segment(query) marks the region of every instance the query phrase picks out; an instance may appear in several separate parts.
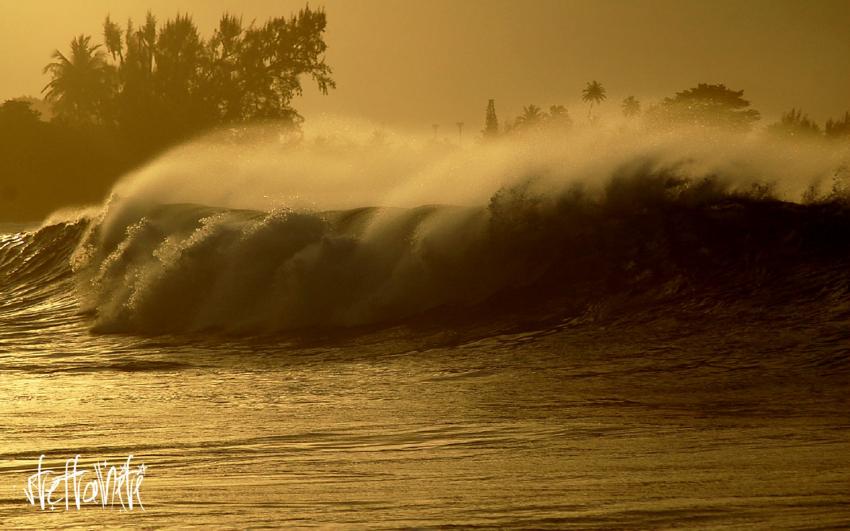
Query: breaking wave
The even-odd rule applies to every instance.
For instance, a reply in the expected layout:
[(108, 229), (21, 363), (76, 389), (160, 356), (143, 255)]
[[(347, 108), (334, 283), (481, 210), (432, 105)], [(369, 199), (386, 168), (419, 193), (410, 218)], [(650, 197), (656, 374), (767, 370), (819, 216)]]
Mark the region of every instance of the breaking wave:
[(850, 291), (850, 209), (840, 192), (846, 151), (797, 152), (786, 165), (777, 162), (788, 153), (756, 142), (701, 137), (689, 144), (670, 136), (638, 139), (636, 134), (620, 130), (555, 139), (548, 136), (460, 149), (428, 142), (321, 139), (294, 146), (252, 139), (252, 146), (219, 137), (177, 150), (124, 180), (103, 207), (68, 221), (51, 221), (35, 232), (4, 236), (0, 246), (0, 284), (19, 302), (33, 296), (74, 298), (95, 332), (168, 333), (211, 331), (239, 334), (271, 333), (308, 327), (345, 327), (422, 320), (474, 320), (509, 314), (521, 320), (618, 315), (639, 319), (641, 314), (699, 302), (708, 308), (748, 301), (755, 307), (782, 305), (785, 313), (802, 307), (843, 320)]

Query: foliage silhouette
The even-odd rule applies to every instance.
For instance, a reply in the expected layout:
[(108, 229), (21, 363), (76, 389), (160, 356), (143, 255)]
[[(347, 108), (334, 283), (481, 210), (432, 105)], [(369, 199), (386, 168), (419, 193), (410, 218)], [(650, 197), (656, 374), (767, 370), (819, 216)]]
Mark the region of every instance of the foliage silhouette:
[(572, 120), (566, 107), (562, 105), (551, 105), (549, 109), (549, 114), (546, 120), (547, 124), (559, 127), (568, 127), (572, 125)]
[(671, 98), (665, 98), (660, 106), (654, 109), (655, 117), (672, 123), (698, 126), (703, 127), (717, 127), (738, 130), (748, 130), (759, 119), (760, 115), (758, 111), (749, 108), (750, 103), (743, 98), (743, 90), (737, 91), (731, 90), (722, 84), (707, 84), (701, 83), (696, 87), (680, 92)]
[(508, 121), (505, 128), (505, 133), (520, 133), (526, 131), (557, 127), (566, 128), (572, 125), (572, 120), (567, 109), (562, 105), (550, 105), (548, 113), (544, 111), (534, 103), (523, 107), (523, 113), (512, 121)]
[(850, 111), (846, 111), (843, 119), (834, 120), (830, 119), (825, 123), (825, 136), (832, 138), (839, 138), (843, 137), (850, 138)]
[(160, 24), (150, 11), (140, 26), (129, 20), (122, 26), (107, 17), (103, 25), (103, 44), (94, 43), (89, 35), (75, 36), (67, 54), (56, 49), (44, 70), (50, 78), (43, 92), (54, 116), (50, 122), (41, 121), (28, 102), (14, 101), (0, 105), (0, 220), (37, 220), (61, 205), (99, 202), (118, 176), (173, 144), (214, 126), (225, 126), (237, 133), (245, 130), (241, 125), (260, 120), (274, 120), (284, 128), (297, 128), (302, 119), (291, 103), (302, 91), (302, 76), (308, 76), (323, 94), (335, 86), (325, 59), (325, 12), (307, 7), (288, 17), (272, 18), (264, 23), (244, 25), (238, 17), (225, 13), (211, 37), (205, 40), (188, 14), (181, 14)]
[(599, 104), (607, 98), (606, 89), (597, 81), (596, 80), (588, 82), (582, 93), (582, 100), (589, 103), (588, 114), (588, 119), (592, 119), (592, 109), (594, 104)]
[(623, 115), (630, 118), (639, 115), (641, 111), (641, 106), (640, 101), (633, 96), (629, 96), (624, 99), (621, 105)]
[(544, 118), (544, 114), (541, 109), (541, 108), (531, 103), (530, 105), (523, 107), (523, 112), (516, 120), (514, 126), (516, 128), (528, 128), (539, 124)]
[(51, 122), (40, 121), (39, 113), (33, 110), (31, 101), (6, 101), (0, 108), (0, 220), (38, 220), (59, 206), (86, 203), (99, 200), (114, 178), (126, 167), (113, 135), (103, 128), (81, 127), (58, 119)]
[(812, 138), (819, 137), (821, 133), (819, 126), (800, 110), (793, 108), (782, 115), (780, 121), (768, 126), (768, 131), (773, 134), (789, 138)]
[(103, 122), (111, 91), (110, 78), (110, 71), (99, 45), (92, 45), (90, 36), (81, 35), (71, 40), (71, 55), (67, 57), (56, 49), (52, 56), (55, 61), (45, 67), (43, 71), (51, 76), (51, 80), (43, 91), (47, 101), (53, 103), (57, 118), (70, 124), (83, 126), (99, 124)]
[(483, 131), (484, 138), (492, 138), (498, 135), (499, 131), (499, 125), (495, 107), (495, 99), (489, 99), (485, 115), (485, 127)]
[(4, 130), (8, 130), (25, 131), (39, 126), (40, 122), (40, 113), (32, 108), (31, 103), (20, 100), (9, 100), (0, 105), (0, 124)]
[(301, 75), (309, 75), (323, 94), (335, 86), (330, 68), (324, 61), (326, 46), (323, 37), (326, 25), (325, 12), (307, 7), (290, 18), (279, 17), (271, 19), (261, 26), (244, 26), (241, 19), (225, 13), (212, 36), (205, 41), (189, 15), (178, 15), (159, 26), (155, 17), (149, 12), (143, 25), (136, 29), (131, 19), (123, 30), (108, 17), (104, 22), (104, 41), (116, 73), (112, 124), (143, 151), (154, 150), (213, 126), (238, 124), (261, 120), (276, 120), (291, 127), (299, 124), (302, 118), (291, 105), (292, 98), (302, 93)]

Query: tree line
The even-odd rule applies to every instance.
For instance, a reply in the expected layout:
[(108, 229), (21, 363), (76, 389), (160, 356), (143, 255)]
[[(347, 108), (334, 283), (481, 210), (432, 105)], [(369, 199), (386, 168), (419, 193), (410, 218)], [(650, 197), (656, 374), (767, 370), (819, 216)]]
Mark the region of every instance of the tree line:
[(297, 127), (303, 119), (292, 105), (293, 98), (303, 92), (302, 79), (310, 79), (323, 94), (335, 87), (330, 66), (325, 61), (326, 16), (323, 10), (306, 7), (288, 17), (276, 17), (259, 24), (225, 13), (210, 37), (204, 38), (189, 15), (178, 15), (161, 23), (150, 11), (143, 22), (118, 23), (106, 16), (100, 43), (87, 34), (74, 37), (67, 52), (56, 50), (43, 70), (50, 78), (43, 92), (50, 116), (40, 115), (33, 100), (19, 99), (0, 104), (0, 219), (39, 218), (58, 206), (56, 196), (65, 204), (97, 202), (118, 176), (164, 149), (209, 128), (220, 126), (239, 128), (242, 124), (270, 120), (282, 127)]
[[(724, 84), (711, 84), (701, 83), (695, 87), (679, 92), (645, 108), (635, 96), (627, 96), (619, 106), (624, 117), (631, 119), (641, 117), (645, 125), (657, 128), (685, 126), (709, 127), (737, 131), (749, 131), (760, 119), (760, 112), (750, 107), (750, 102), (743, 97), (744, 91), (728, 89)], [(507, 120), (501, 129), (495, 107), (495, 101), (490, 99), (485, 112), (484, 138), (488, 138), (546, 126), (570, 126), (573, 122), (567, 110), (563, 105), (551, 105), (548, 114), (535, 104), (524, 106), (521, 114), (512, 120)], [(778, 137), (795, 138), (839, 138), (850, 139), (850, 112), (845, 112), (843, 117), (827, 120), (823, 128), (813, 121), (800, 109), (793, 108), (781, 115), (780, 120), (767, 126), (768, 133)], [(587, 83), (581, 94), (581, 98), (588, 106), (587, 120), (592, 124), (598, 120), (593, 108), (598, 108), (607, 98), (607, 91), (601, 83), (594, 80)]]
[(143, 24), (137, 26), (131, 19), (122, 27), (107, 17), (103, 26), (103, 44), (93, 44), (90, 36), (81, 35), (72, 40), (68, 57), (57, 50), (44, 70), (52, 77), (46, 89), (46, 100), (53, 104), (57, 119), (73, 127), (101, 127), (113, 130), (148, 152), (210, 127), (266, 120), (297, 124), (302, 118), (291, 105), (293, 97), (302, 93), (301, 77), (309, 75), (323, 94), (335, 86), (330, 68), (324, 61), (326, 16), (324, 12), (306, 7), (293, 16), (272, 18), (261, 25), (246, 24), (236, 16), (224, 13), (211, 37), (204, 40), (189, 15), (179, 15), (160, 24), (150, 11)]

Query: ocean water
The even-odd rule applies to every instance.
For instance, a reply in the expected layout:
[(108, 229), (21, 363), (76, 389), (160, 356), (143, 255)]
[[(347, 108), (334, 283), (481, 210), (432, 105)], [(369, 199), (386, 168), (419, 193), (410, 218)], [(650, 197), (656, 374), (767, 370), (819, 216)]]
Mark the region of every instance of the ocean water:
[[(399, 317), (390, 321), (382, 308), (332, 313), (378, 290), (368, 279), (349, 289), (358, 297), (333, 298), (325, 287), (351, 278), (324, 267), (312, 252), (309, 271), (323, 271), (320, 283), (302, 273), (299, 286), (314, 304), (263, 299), (281, 283), (294, 290), (292, 257), (318, 241), (363, 235), (352, 216), (381, 216), (381, 211), (319, 215), (212, 210), (192, 205), (164, 206), (126, 224), (123, 240), (105, 237), (96, 218), (29, 227), (7, 227), (0, 239), (0, 501), (3, 528), (120, 526), (230, 528), (329, 525), (356, 528), (438, 527), (609, 528), (721, 527), (736, 528), (824, 528), (850, 525), (850, 418), (847, 393), (850, 340), (850, 277), (847, 273), (850, 212), (838, 204), (803, 207), (780, 202), (725, 199), (702, 206), (666, 204), (662, 216), (644, 209), (596, 212), (594, 216), (621, 216), (623, 223), (596, 229), (597, 250), (577, 262), (573, 253), (554, 252), (547, 226), (545, 239), (524, 236), (523, 261), (506, 265), (461, 301), (441, 296), (467, 280), (444, 276), (438, 267), (481, 268), (480, 256), (429, 261), (428, 296), (401, 290), (379, 299)], [(44, 511), (27, 503), (23, 489), (43, 453), (46, 465), (60, 470), (66, 458), (121, 460), (129, 454), (148, 467), (141, 490), (144, 512), (88, 507)], [(269, 266), (258, 263), (271, 239), (279, 250), (300, 230), (308, 233)], [(428, 212), (399, 212), (408, 235), (428, 220)], [(335, 263), (381, 262), (336, 253)], [(520, 270), (527, 283), (505, 285)], [(604, 271), (597, 259), (612, 260), (614, 271)], [(289, 317), (295, 311), (312, 316), (307, 322)], [(204, 283), (191, 288), (187, 270)], [(641, 238), (629, 240), (639, 222)]]
[[(110, 199), (97, 208), (58, 214), (39, 224), (0, 225), (0, 529), (161, 527), (238, 528), (332, 526), (344, 528), (711, 528), (772, 529), (844, 528), (850, 526), (850, 221), (841, 154), (801, 148), (778, 150), (744, 139), (683, 140), (683, 135), (632, 136), (617, 129), (607, 141), (597, 129), (584, 136), (454, 150), (428, 144), (330, 144), (327, 139), (287, 152), (278, 143), (179, 150), (119, 183)], [(43, 454), (43, 466), (59, 472), (77, 454), (82, 468), (128, 458), (146, 467), (139, 493), (145, 510), (87, 505), (43, 509), (28, 502), (25, 489)], [(803, 202), (791, 192), (803, 190), (789, 175), (821, 181), (820, 195)]]

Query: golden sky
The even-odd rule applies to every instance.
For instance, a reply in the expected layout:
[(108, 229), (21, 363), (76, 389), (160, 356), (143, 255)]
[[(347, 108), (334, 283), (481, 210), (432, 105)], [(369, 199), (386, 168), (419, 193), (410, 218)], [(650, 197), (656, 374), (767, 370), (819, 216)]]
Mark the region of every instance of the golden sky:
[[(365, 117), (378, 123), (427, 130), (436, 122), (450, 129), (459, 120), (475, 130), (481, 129), (487, 98), (495, 98), (501, 119), (518, 114), (523, 104), (534, 103), (544, 108), (557, 103), (567, 105), (574, 117), (584, 111), (578, 99), (586, 81), (597, 78), (608, 89), (609, 101), (602, 105), (612, 109), (630, 94), (648, 103), (701, 82), (722, 82), (735, 89), (745, 89), (745, 94), (769, 121), (792, 106), (801, 107), (819, 122), (850, 109), (850, 0), (602, 0), (329, 0), (310, 2), (313, 7), (324, 6), (328, 15), (328, 62), (334, 69), (339, 88), (326, 98), (311, 89), (296, 105), (308, 119), (323, 111)], [(148, 7), (161, 19), (188, 11), (207, 36), (223, 11), (242, 15), (246, 21), (288, 14), (304, 5), (304, 1), (282, 0), (0, 0), (0, 101), (21, 95), (37, 95), (47, 80), (40, 72), (55, 47), (65, 50), (74, 34), (85, 33), (100, 36), (102, 19), (109, 13), (115, 20), (142, 19)]]

